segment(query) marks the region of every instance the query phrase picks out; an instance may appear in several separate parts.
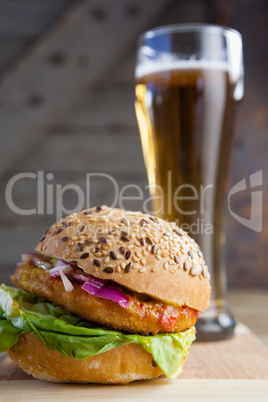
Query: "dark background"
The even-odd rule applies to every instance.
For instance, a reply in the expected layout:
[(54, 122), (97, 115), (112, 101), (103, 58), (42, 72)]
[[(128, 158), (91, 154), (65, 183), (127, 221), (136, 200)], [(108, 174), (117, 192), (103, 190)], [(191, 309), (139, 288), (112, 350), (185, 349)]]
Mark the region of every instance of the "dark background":
[[(1, 188), (0, 211), (0, 238), (1, 250), (0, 279), (6, 281), (22, 251), (31, 251), (42, 234), (55, 219), (55, 214), (43, 215), (19, 216), (9, 209), (5, 200), (5, 188), (10, 178), (16, 173), (43, 171), (55, 175), (46, 184), (58, 184), (76, 183), (84, 189), (86, 173), (101, 172), (111, 174), (122, 187), (130, 182), (145, 188), (147, 181), (134, 108), (134, 72), (137, 35), (143, 31), (156, 26), (176, 23), (199, 22), (223, 25), (237, 29), (243, 35), (245, 71), (245, 97), (242, 107), (233, 156), (231, 186), (245, 178), (248, 182), (249, 175), (263, 169), (263, 212), (263, 229), (261, 233), (257, 233), (243, 226), (226, 213), (227, 235), (226, 259), (229, 285), (233, 287), (268, 287), (267, 249), (268, 239), (267, 213), (268, 209), (267, 153), (268, 103), (268, 0), (183, 0), (163, 1), (158, 12), (154, 0), (146, 0), (146, 15), (141, 1), (109, 1), (87, 2), (89, 23), (96, 24), (96, 34), (85, 38), (83, 54), (77, 58), (77, 70), (68, 74), (68, 43), (54, 50), (40, 63), (25, 86), (27, 94), (23, 106), (40, 117), (39, 126), (32, 138), (28, 138), (27, 127), (16, 135), (10, 128), (22, 111), (14, 106), (23, 92), (19, 85), (11, 87), (26, 64), (33, 65), (36, 56), (51, 33), (55, 35), (65, 19), (80, 2), (65, 0), (0, 0), (0, 140), (3, 145), (8, 138), (12, 144), (0, 159)], [(54, 71), (62, 77), (66, 74), (66, 87), (90, 63), (91, 53), (88, 44), (93, 41), (95, 54), (107, 45), (107, 38), (98, 33), (109, 24), (111, 7), (118, 11), (118, 22), (109, 28), (111, 33), (120, 28), (124, 21), (138, 26), (131, 34), (125, 29), (128, 40), (114, 56), (103, 53), (99, 62), (100, 73), (90, 82), (82, 83), (74, 98), (74, 91), (55, 91), (51, 103), (52, 112), (43, 117), (42, 110), (47, 99), (38, 89), (37, 80), (49, 88)], [(32, 180), (25, 180), (16, 185), (14, 200), (22, 208), (34, 208), (36, 199), (36, 183)], [(92, 184), (90, 205), (111, 203), (111, 189), (107, 183), (95, 180)], [(232, 209), (239, 215), (249, 219), (251, 202), (250, 191), (242, 191), (233, 198)], [(71, 190), (66, 196), (65, 207), (75, 208), (77, 199)], [(141, 209), (141, 203), (132, 201), (125, 204), (126, 208)], [(5, 85), (8, 80), (13, 93), (8, 93)], [(44, 62), (50, 69), (42, 70)], [(22, 114), (22, 128), (25, 122)], [(81, 41), (74, 46), (82, 46)]]

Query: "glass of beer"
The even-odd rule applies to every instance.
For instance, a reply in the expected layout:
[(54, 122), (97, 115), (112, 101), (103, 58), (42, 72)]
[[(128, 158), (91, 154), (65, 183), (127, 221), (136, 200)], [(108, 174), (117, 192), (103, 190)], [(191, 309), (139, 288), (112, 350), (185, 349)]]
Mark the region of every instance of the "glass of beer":
[(224, 258), (226, 197), (228, 188), (231, 151), (233, 147), (237, 112), (244, 93), (243, 78), (243, 59), (241, 35), (237, 31), (218, 26), (197, 24), (183, 24), (153, 29), (145, 33), (139, 38), (136, 70), (136, 100), (135, 105), (148, 179), (153, 211), (155, 215), (169, 221), (174, 221), (192, 236), (200, 246), (210, 271), (212, 289), (211, 306), (205, 313), (201, 313), (197, 322), (198, 340), (216, 340), (229, 338), (234, 334), (235, 324), (227, 299), (226, 275)]

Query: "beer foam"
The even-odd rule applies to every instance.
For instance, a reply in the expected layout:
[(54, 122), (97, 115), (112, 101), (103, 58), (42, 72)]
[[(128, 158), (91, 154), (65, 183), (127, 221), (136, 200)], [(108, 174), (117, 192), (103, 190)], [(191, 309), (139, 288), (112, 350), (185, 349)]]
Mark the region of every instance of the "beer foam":
[(232, 74), (230, 67), (226, 61), (221, 61), (223, 62), (218, 61), (198, 60), (177, 60), (173, 61), (163, 61), (147, 62), (140, 65), (137, 65), (135, 73), (136, 78), (138, 79), (142, 77), (147, 75), (166, 71), (175, 70), (216, 70), (218, 71), (229, 72), (231, 76)]

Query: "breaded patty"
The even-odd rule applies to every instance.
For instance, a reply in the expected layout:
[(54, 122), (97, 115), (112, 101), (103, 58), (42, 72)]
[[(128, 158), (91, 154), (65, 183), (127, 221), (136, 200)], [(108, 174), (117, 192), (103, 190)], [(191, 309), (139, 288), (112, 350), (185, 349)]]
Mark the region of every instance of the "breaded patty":
[(66, 292), (60, 278), (55, 278), (49, 277), (49, 272), (31, 265), (26, 264), (18, 266), (15, 272), (11, 277), (11, 281), (22, 289), (40, 297), (45, 298), (68, 311), (84, 319), (103, 325), (109, 326), (114, 329), (127, 331), (132, 333), (153, 334), (168, 332), (179, 332), (187, 329), (194, 325), (198, 316), (198, 311), (186, 306), (175, 307), (167, 305), (156, 300), (149, 300), (143, 295), (135, 294), (131, 294), (125, 289), (120, 286), (117, 287), (121, 292), (126, 294), (129, 299), (129, 304), (126, 310), (113, 301), (93, 296), (81, 289), (81, 284), (75, 280), (71, 280), (74, 288), (71, 292)]

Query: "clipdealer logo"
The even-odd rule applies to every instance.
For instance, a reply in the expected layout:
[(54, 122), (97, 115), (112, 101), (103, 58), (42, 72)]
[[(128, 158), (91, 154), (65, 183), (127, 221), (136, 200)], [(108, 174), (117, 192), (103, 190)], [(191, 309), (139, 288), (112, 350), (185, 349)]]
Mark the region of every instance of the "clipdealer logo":
[(261, 233), (263, 225), (262, 212), (262, 198), (263, 196), (261, 186), (262, 188), (262, 170), (261, 170), (249, 176), (250, 181), (251, 207), (251, 213), (249, 219), (244, 218), (233, 212), (230, 206), (230, 201), (232, 196), (238, 192), (247, 190), (247, 186), (245, 178), (243, 179), (233, 186), (230, 190), (228, 196), (228, 208), (230, 213), (238, 222), (256, 232)]
[[(59, 221), (64, 215), (68, 215), (81, 210), (90, 208), (91, 182), (92, 179), (105, 179), (109, 184), (113, 186), (114, 196), (113, 201), (110, 206), (112, 208), (116, 206), (125, 209), (125, 202), (131, 200), (143, 201), (142, 208), (145, 213), (151, 214), (150, 203), (152, 198), (145, 198), (143, 190), (141, 187), (135, 184), (128, 184), (120, 189), (115, 179), (110, 175), (103, 173), (90, 173), (86, 174), (86, 187), (85, 192), (78, 184), (70, 183), (66, 185), (51, 183), (54, 178), (52, 173), (44, 173), (42, 170), (35, 173), (31, 172), (22, 172), (15, 175), (9, 180), (6, 186), (5, 194), (6, 202), (11, 211), (19, 215), (29, 215), (56, 214), (56, 217)], [(155, 188), (159, 195), (155, 196), (160, 200), (160, 205), (159, 214), (164, 213), (165, 207), (168, 207), (168, 213), (172, 212), (172, 205), (179, 215), (194, 215), (198, 212), (200, 216), (203, 216), (205, 211), (206, 197), (210, 197), (209, 190), (213, 191), (213, 185), (202, 186), (198, 189), (189, 184), (184, 184), (178, 187), (173, 193), (168, 185), (168, 198), (164, 194), (164, 190), (156, 183)], [(236, 194), (242, 191), (249, 191), (245, 179), (241, 180), (230, 189), (227, 199), (228, 205), (228, 209), (233, 218), (246, 227), (256, 232), (262, 232), (262, 170), (261, 170), (249, 176), (251, 200), (250, 217), (249, 219), (239, 215), (231, 209), (231, 198)], [(35, 180), (36, 190), (36, 207), (29, 209), (20, 208), (18, 204), (15, 200), (14, 193), (15, 187), (20, 181), (26, 179)], [(198, 225), (198, 228), (187, 227), (183, 227), (184, 223), (177, 222), (185, 231), (196, 233), (213, 233), (213, 229), (210, 222), (205, 222), (202, 221), (197, 223), (193, 222), (194, 226)], [(67, 209), (64, 205), (68, 190), (74, 192), (77, 197), (77, 205), (71, 210)], [(199, 210), (187, 211), (181, 210), (178, 200), (196, 200), (195, 206), (199, 206)], [(130, 197), (127, 193), (129, 189), (135, 190), (136, 194)], [(192, 196), (187, 195), (183, 192), (187, 189), (192, 191)], [(148, 190), (151, 186), (147, 185), (144, 190)], [(168, 172), (168, 178), (170, 182), (170, 178), (171, 172)], [(166, 206), (166, 197), (168, 201)]]

